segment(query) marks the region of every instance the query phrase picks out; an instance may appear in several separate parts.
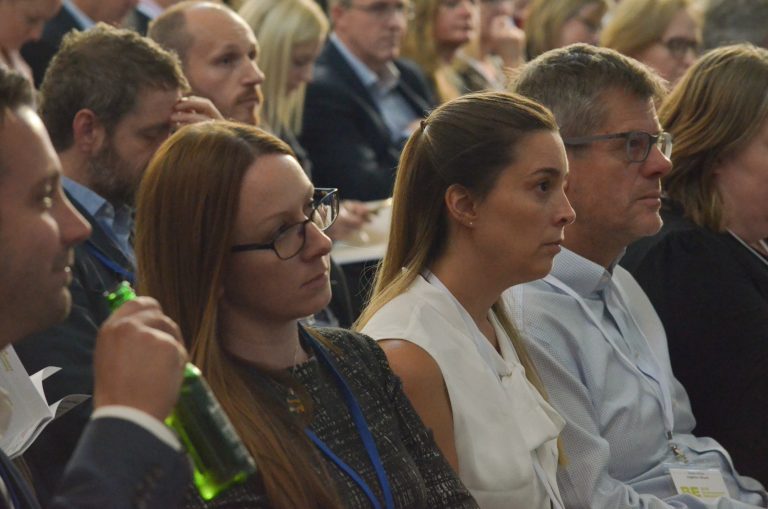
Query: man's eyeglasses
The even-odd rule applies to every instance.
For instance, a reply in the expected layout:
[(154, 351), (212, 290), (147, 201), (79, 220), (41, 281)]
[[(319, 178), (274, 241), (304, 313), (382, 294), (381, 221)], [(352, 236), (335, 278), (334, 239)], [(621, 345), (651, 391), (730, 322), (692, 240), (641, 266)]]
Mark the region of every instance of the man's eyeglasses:
[(413, 6), (409, 3), (397, 2), (399, 3), (389, 3), (381, 1), (366, 5), (360, 5), (350, 4), (347, 8), (356, 9), (365, 12), (374, 18), (379, 21), (384, 21), (390, 19), (392, 16), (397, 15), (401, 16), (408, 20), (412, 20), (414, 17), (414, 13)]
[(335, 221), (338, 215), (339, 207), (339, 199), (338, 190), (334, 188), (316, 188), (313, 197), (313, 207), (307, 218), (303, 221), (286, 227), (270, 242), (265, 244), (256, 243), (235, 245), (231, 248), (231, 252), (240, 252), (272, 249), (280, 259), (287, 260), (297, 255), (304, 247), (306, 240), (306, 226), (310, 221), (321, 231), (327, 230)]
[(661, 44), (665, 46), (672, 56), (674, 58), (680, 60), (684, 59), (690, 50), (695, 56), (699, 55), (701, 48), (701, 44), (699, 41), (682, 37), (673, 37), (666, 41), (662, 41)]
[(597, 141), (616, 139), (625, 139), (626, 143), (625, 147), (627, 157), (630, 162), (636, 162), (640, 163), (646, 160), (650, 152), (651, 148), (655, 145), (665, 157), (669, 159), (672, 151), (673, 142), (672, 135), (667, 132), (660, 132), (659, 134), (653, 135), (643, 131), (631, 131), (619, 133), (569, 138), (563, 140), (565, 145), (574, 146), (583, 145), (587, 145)]

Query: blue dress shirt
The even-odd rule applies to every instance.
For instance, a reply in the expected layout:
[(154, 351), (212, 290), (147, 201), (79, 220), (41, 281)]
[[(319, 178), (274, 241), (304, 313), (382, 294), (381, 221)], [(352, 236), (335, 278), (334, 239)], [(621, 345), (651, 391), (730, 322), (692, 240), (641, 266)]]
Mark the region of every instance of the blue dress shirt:
[(135, 254), (130, 241), (130, 237), (134, 227), (133, 209), (124, 204), (116, 208), (112, 204), (90, 189), (69, 178), (63, 177), (63, 188), (90, 214), (95, 218), (99, 226), (110, 235), (120, 249), (132, 263), (135, 268)]
[[(685, 390), (672, 373), (663, 326), (643, 291), (627, 271), (615, 264), (610, 271), (564, 248), (555, 258), (552, 273), (544, 279), (515, 287), (505, 292), (504, 299), (519, 323), (531, 356), (538, 369), (553, 405), (567, 422), (562, 435), (567, 464), (558, 472), (558, 482), (566, 507), (578, 509), (665, 508), (729, 508), (766, 507), (768, 495), (757, 481), (737, 474), (726, 451), (714, 439), (693, 436), (695, 421)], [(690, 495), (678, 495), (668, 472), (668, 468), (719, 469), (732, 498), (706, 502)]]

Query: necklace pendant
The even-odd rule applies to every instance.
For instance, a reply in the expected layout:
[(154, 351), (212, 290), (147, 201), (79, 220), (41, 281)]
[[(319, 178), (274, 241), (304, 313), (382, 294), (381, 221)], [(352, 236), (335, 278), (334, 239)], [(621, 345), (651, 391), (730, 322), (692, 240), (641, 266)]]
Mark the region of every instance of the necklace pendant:
[(286, 397), (286, 401), (290, 412), (296, 414), (302, 414), (305, 412), (305, 408), (301, 400), (292, 388), (289, 388), (288, 393)]

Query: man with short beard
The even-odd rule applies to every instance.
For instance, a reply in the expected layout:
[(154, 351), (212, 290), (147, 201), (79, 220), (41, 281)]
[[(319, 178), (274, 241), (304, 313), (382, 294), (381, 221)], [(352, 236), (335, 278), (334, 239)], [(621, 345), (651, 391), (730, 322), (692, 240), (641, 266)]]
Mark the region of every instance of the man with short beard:
[(210, 99), (225, 118), (250, 125), (259, 125), (259, 109), (263, 100), (261, 85), (265, 77), (258, 65), (260, 48), (252, 29), (239, 15), (224, 5), (209, 1), (188, 0), (172, 6), (150, 24), (148, 36), (166, 49), (176, 52), (180, 57), (185, 75), (189, 81), (192, 91), (197, 95)]
[[(91, 225), (93, 233), (90, 239), (75, 248), (75, 262), (72, 268), (72, 312), (66, 322), (26, 339), (18, 345), (18, 353), (30, 373), (47, 366), (60, 366), (62, 370), (46, 380), (45, 391), (52, 402), (72, 393), (93, 394), (93, 350), (98, 328), (111, 313), (101, 293), (114, 288), (121, 280), (134, 280), (134, 255), (130, 240), (133, 227), (133, 200), (143, 173), (155, 151), (177, 125), (216, 115), (211, 102), (197, 98), (182, 98), (189, 87), (176, 57), (135, 33), (101, 24), (85, 32), (71, 32), (64, 40), (60, 51), (51, 63), (42, 86), (41, 115), (63, 165), (64, 189), (75, 207)], [(57, 482), (91, 413), (92, 405), (86, 402), (50, 425), (26, 454), (43, 506)]]

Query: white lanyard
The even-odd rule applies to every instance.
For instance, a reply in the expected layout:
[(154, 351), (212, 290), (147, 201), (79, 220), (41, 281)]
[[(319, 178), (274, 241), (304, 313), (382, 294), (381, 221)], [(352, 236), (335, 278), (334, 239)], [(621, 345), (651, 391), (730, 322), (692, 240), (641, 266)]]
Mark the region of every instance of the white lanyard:
[[(575, 299), (584, 311), (599, 329), (623, 362), (629, 366), (641, 372), (643, 378), (655, 391), (658, 386), (660, 393), (660, 403), (667, 437), (671, 438), (674, 427), (674, 418), (669, 381), (650, 347), (643, 331), (631, 313), (625, 313), (631, 318), (637, 329), (642, 335), (642, 339), (646, 342), (650, 356), (649, 365), (641, 367), (626, 356), (624, 352), (615, 343), (612, 335), (607, 332), (600, 321), (586, 304), (583, 298), (566, 284), (551, 274), (543, 279)], [(624, 308), (628, 309), (620, 288), (614, 284), (616, 291), (616, 297)], [(648, 378), (654, 379), (652, 383)]]
[[(732, 231), (731, 230), (727, 230), (729, 234), (733, 237), (759, 259), (763, 264), (768, 265), (768, 259), (762, 255), (756, 250)], [(757, 242), (768, 252), (768, 245), (763, 239)]]
[[(428, 283), (441, 290), (451, 299), (466, 326), (467, 330), (476, 346), (478, 352), (503, 388), (502, 378), (511, 372), (501, 356), (493, 347), (488, 339), (484, 336), (475, 322), (466, 310), (445, 285), (433, 274), (429, 271), (425, 270), (423, 274)], [(544, 487), (551, 502), (553, 509), (564, 509), (557, 489), (553, 487), (549, 478), (541, 465), (536, 451), (531, 451), (531, 458), (534, 471), (539, 480)], [(499, 338), (500, 344), (505, 338)]]

